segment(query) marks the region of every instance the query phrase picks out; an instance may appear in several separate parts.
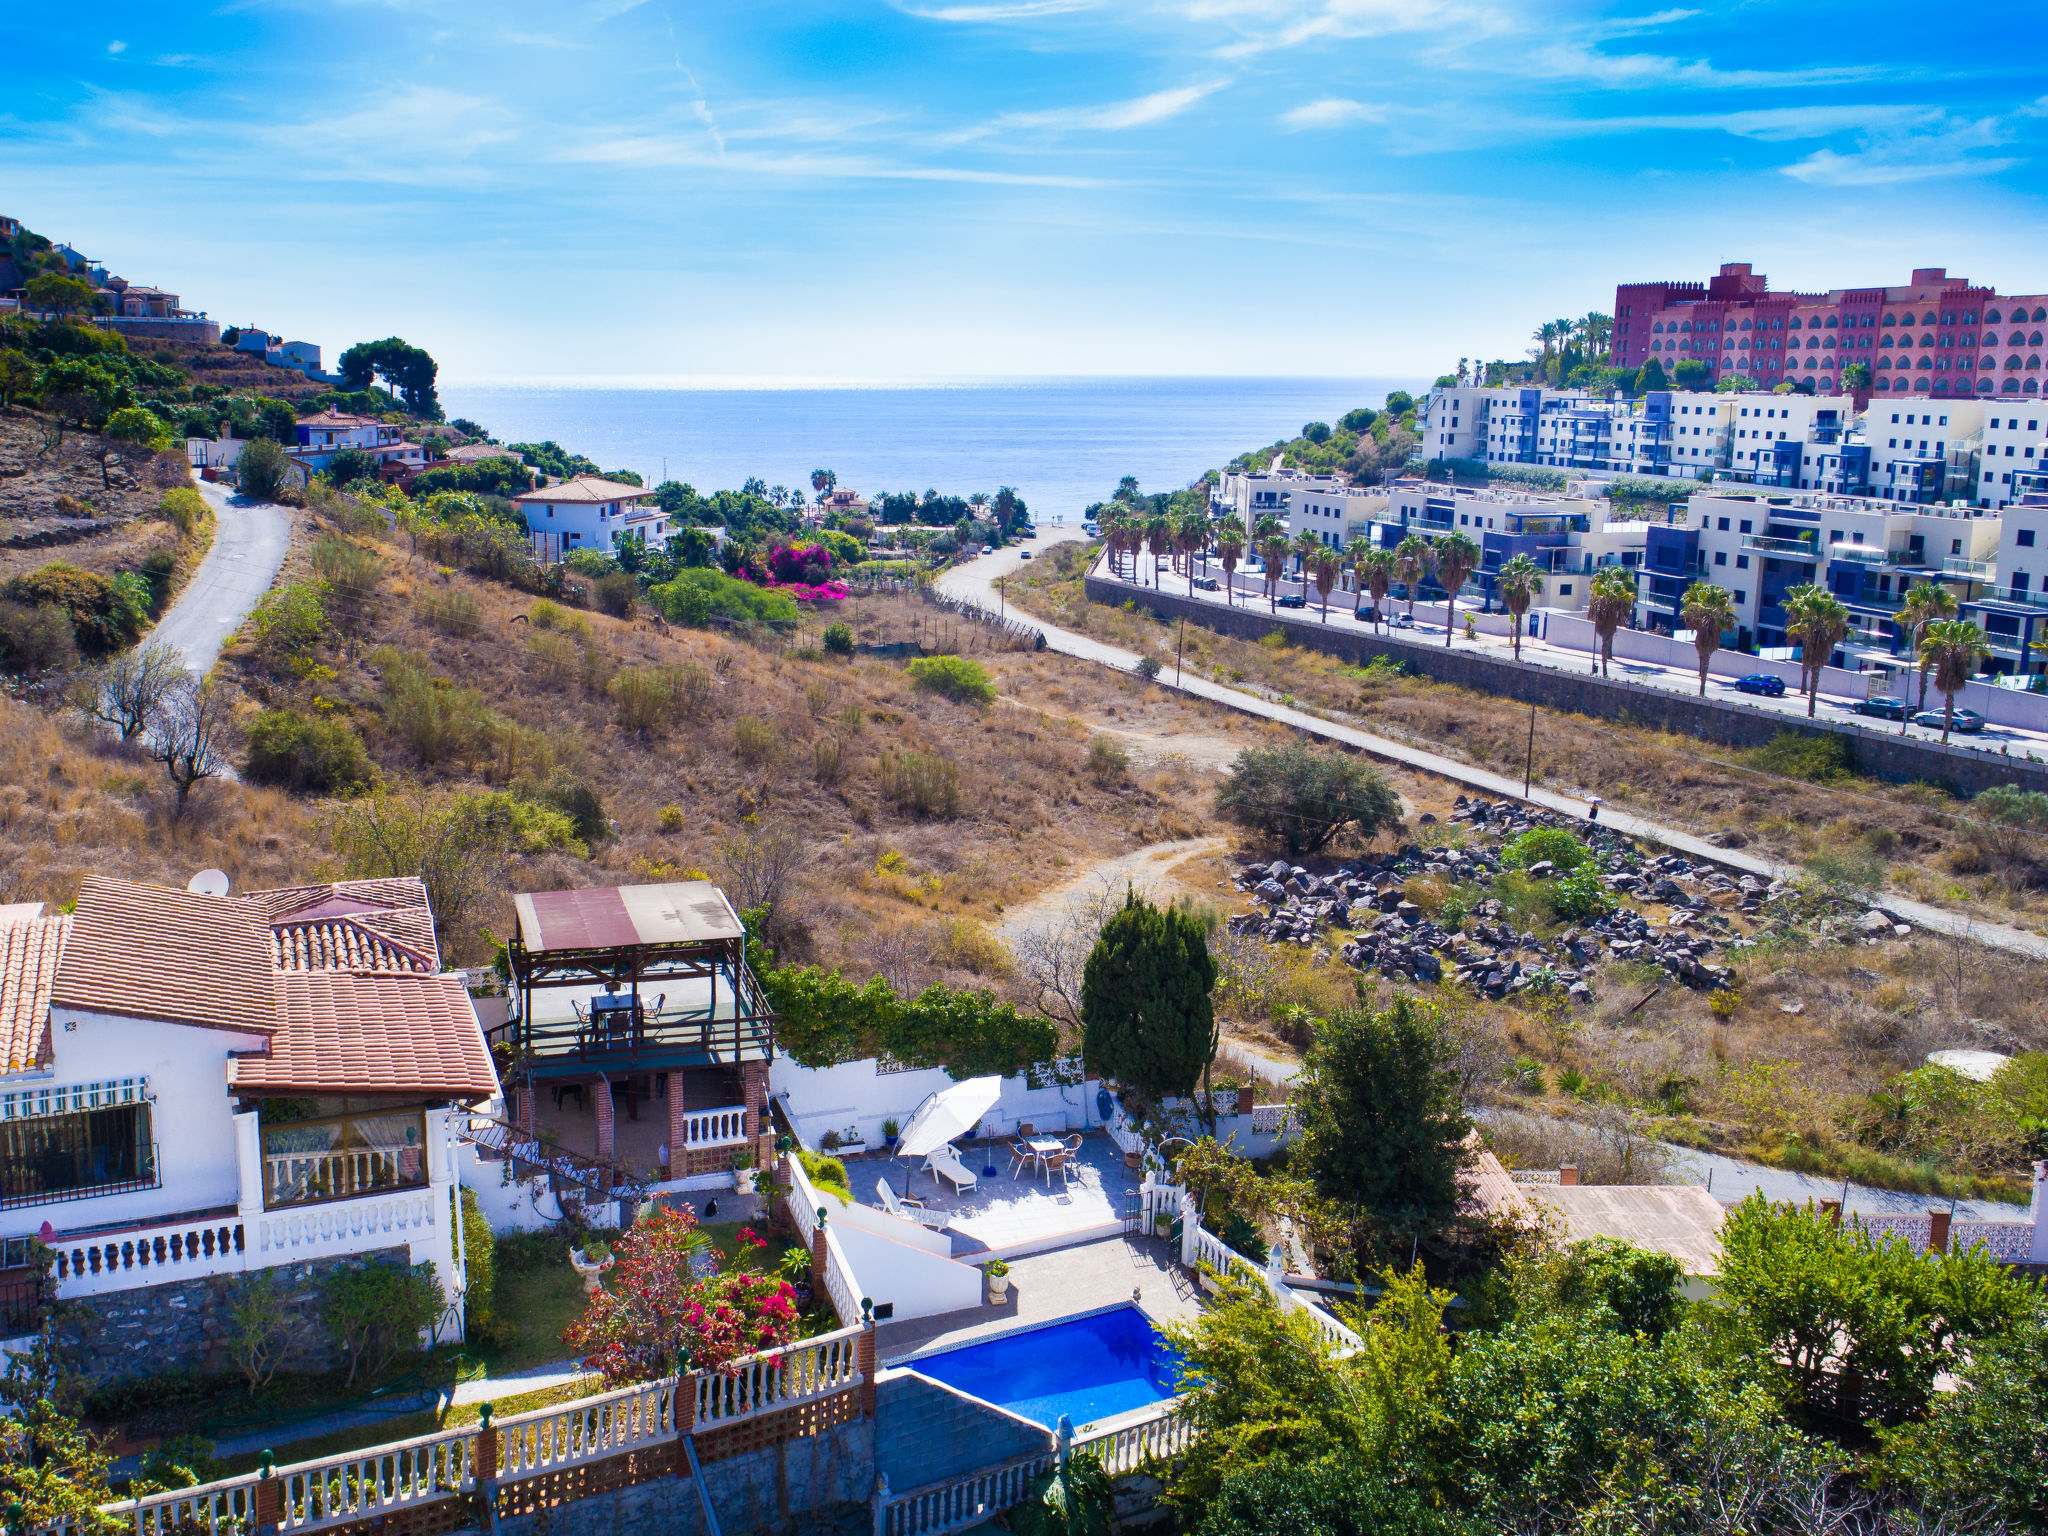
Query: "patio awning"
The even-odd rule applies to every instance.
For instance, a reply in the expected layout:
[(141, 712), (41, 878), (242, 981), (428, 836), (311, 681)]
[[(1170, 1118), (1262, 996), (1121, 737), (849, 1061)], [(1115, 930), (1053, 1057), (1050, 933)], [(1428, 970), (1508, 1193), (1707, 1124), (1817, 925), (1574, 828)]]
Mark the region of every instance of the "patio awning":
[(897, 1157), (926, 1155), (974, 1129), (983, 1117), (1000, 1099), (1002, 1079), (994, 1075), (960, 1082), (927, 1098), (905, 1126), (896, 1148)]

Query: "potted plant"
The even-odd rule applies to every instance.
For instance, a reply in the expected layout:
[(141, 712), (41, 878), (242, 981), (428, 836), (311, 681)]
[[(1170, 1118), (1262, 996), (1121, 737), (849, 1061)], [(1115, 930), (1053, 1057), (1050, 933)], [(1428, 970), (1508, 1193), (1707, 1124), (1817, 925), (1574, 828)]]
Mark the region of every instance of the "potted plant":
[(569, 1254), (570, 1263), (582, 1281), (586, 1294), (594, 1294), (599, 1290), (601, 1274), (613, 1261), (609, 1245), (601, 1240), (589, 1241), (581, 1250), (572, 1247)]
[(756, 1185), (755, 1155), (750, 1147), (735, 1154), (732, 1159), (735, 1182), (735, 1192), (744, 1195), (753, 1193)]
[(1162, 1240), (1166, 1240), (1170, 1237), (1171, 1227), (1171, 1218), (1163, 1211), (1156, 1214), (1154, 1224), (1155, 1235)]
[(888, 1147), (892, 1152), (899, 1138), (899, 1122), (893, 1118), (887, 1118), (884, 1122), (882, 1127), (884, 1139)]
[(1008, 1276), (1009, 1266), (1003, 1260), (996, 1260), (986, 1266), (991, 1301), (1000, 1305), (1006, 1298), (1009, 1284)]

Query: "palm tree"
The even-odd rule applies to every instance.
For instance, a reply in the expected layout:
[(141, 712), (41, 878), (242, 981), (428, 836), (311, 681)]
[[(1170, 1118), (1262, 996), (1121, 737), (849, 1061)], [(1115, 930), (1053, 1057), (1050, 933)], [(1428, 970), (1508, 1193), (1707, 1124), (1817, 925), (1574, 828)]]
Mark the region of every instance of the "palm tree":
[(1433, 554), (1429, 542), (1412, 533), (1402, 539), (1394, 551), (1395, 570), (1404, 585), (1407, 599), (1407, 614), (1412, 621), (1417, 586), (1433, 565)]
[(1227, 606), (1234, 603), (1234, 572), (1241, 560), (1246, 547), (1247, 537), (1243, 523), (1235, 514), (1223, 518), (1214, 531), (1214, 541), (1218, 556), (1226, 575), (1225, 585)]
[(1145, 535), (1153, 563), (1153, 583), (1156, 589), (1159, 584), (1157, 560), (1159, 556), (1170, 553), (1173, 543), (1173, 523), (1162, 511), (1153, 514), (1145, 525)]
[(1394, 552), (1381, 547), (1368, 545), (1354, 547), (1354, 566), (1359, 575), (1361, 590), (1369, 592), (1373, 600), (1374, 623), (1377, 628), (1383, 619), (1384, 602), (1392, 583), (1395, 561)]
[(1600, 569), (1591, 583), (1586, 615), (1594, 626), (1599, 644), (1592, 671), (1607, 676), (1614, 636), (1624, 620), (1633, 612), (1637, 595), (1634, 577), (1628, 568), (1617, 565)]
[(1446, 590), (1447, 605), (1445, 646), (1450, 647), (1457, 594), (1467, 576), (1481, 565), (1483, 555), (1479, 544), (1464, 533), (1453, 531), (1435, 541), (1434, 550), (1439, 581)]
[(1210, 537), (1210, 525), (1206, 514), (1198, 510), (1190, 509), (1183, 512), (1177, 521), (1175, 529), (1175, 540), (1184, 560), (1190, 598), (1193, 592), (1195, 559), (1208, 545)]
[(1732, 596), (1726, 588), (1709, 582), (1697, 581), (1685, 592), (1681, 607), (1681, 620), (1693, 633), (1695, 647), (1699, 660), (1700, 696), (1704, 697), (1711, 657), (1720, 647), (1723, 634), (1736, 626), (1737, 618)]
[(1314, 582), (1321, 599), (1322, 611), (1322, 621), (1327, 625), (1329, 596), (1343, 567), (1343, 559), (1339, 550), (1323, 545), (1310, 558), (1310, 567), (1313, 572)]
[(1974, 621), (1948, 619), (1931, 622), (1921, 643), (1920, 659), (1933, 670), (1935, 687), (1945, 696), (1942, 742), (1947, 743), (1953, 721), (1955, 696), (1976, 672), (1979, 663), (1991, 655), (1984, 632)]
[(1780, 602), (1788, 617), (1787, 633), (1797, 640), (1801, 649), (1802, 683), (1808, 697), (1810, 719), (1816, 714), (1819, 678), (1835, 646), (1850, 632), (1851, 620), (1848, 610), (1833, 594), (1814, 583), (1790, 590)]
[(1556, 322), (1545, 322), (1532, 333), (1532, 339), (1540, 344), (1541, 351), (1537, 360), (1539, 371), (1547, 374), (1554, 347), (1558, 339)]
[[(1900, 634), (1907, 639), (1912, 653), (1917, 657), (1926, 631), (1931, 623), (1954, 618), (1958, 610), (1957, 598), (1952, 591), (1933, 582), (1923, 580), (1913, 584), (1893, 622)], [(1929, 667), (1921, 664), (1918, 709), (1925, 710)]]
[(1289, 551), (1297, 561), (1297, 567), (1302, 588), (1302, 597), (1306, 599), (1310, 582), (1310, 568), (1313, 561), (1324, 546), (1318, 534), (1311, 530), (1304, 528), (1297, 533), (1292, 541)]
[(1517, 554), (1502, 564), (1496, 578), (1497, 589), (1511, 617), (1512, 646), (1514, 658), (1518, 661), (1525, 617), (1534, 596), (1542, 591), (1544, 583), (1542, 570), (1528, 554)]
[(1289, 548), (1289, 544), (1284, 525), (1270, 514), (1261, 518), (1259, 525), (1259, 550), (1264, 568), (1262, 573), (1269, 600), (1269, 611), (1276, 611), (1277, 590)]

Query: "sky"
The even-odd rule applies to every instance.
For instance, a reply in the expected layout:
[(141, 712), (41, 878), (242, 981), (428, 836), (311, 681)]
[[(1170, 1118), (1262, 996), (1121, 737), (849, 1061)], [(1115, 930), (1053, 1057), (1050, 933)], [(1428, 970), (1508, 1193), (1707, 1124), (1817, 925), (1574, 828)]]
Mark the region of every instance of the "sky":
[(224, 5), (0, 6), (0, 210), (228, 323), (256, 325), (328, 349), (394, 333), (433, 352), (448, 380), (928, 380), (1033, 375), (1436, 375), (1464, 356), (1519, 356), (1541, 320), (1610, 309), (1617, 281), (1705, 277), (1722, 261), (1750, 261), (1780, 289), (1905, 282), (1912, 267), (1939, 266), (2011, 292), (2048, 290), (2048, 96), (2042, 96), (2040, 0), (1981, 0), (1953, 30), (1897, 0), (1712, 0), (1696, 6), (1531, 0), (238, 0)]

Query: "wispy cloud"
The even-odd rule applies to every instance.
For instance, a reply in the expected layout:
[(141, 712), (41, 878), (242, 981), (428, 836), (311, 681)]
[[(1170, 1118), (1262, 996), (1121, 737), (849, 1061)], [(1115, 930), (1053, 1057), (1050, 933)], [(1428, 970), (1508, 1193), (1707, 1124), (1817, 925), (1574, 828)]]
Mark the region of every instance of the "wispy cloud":
[(1705, 58), (1689, 59), (1645, 53), (1606, 53), (1581, 43), (1560, 41), (1528, 52), (1521, 67), (1529, 74), (1543, 78), (1574, 81), (1595, 87), (1631, 89), (1668, 85), (1723, 88), (1796, 87), (1866, 81), (1881, 72), (1875, 65), (1825, 65), (1777, 70), (1721, 69)]
[(898, 8), (908, 14), (927, 20), (954, 23), (997, 23), (1033, 19), (1095, 9), (1101, 0), (991, 0), (991, 2), (932, 6), (901, 4)]
[(119, 56), (127, 50), (128, 44), (124, 41), (116, 39), (108, 43), (106, 52), (110, 55)]
[(1215, 80), (1157, 91), (1144, 96), (1111, 103), (1004, 114), (989, 121), (940, 135), (937, 143), (959, 144), (1020, 131), (1030, 133), (1119, 132), (1154, 125), (1178, 116), (1223, 87), (1227, 81)]
[(776, 154), (750, 151), (708, 152), (700, 139), (670, 134), (600, 137), (555, 151), (550, 158), (561, 163), (646, 168), (663, 167), (716, 169), (743, 175), (836, 182), (871, 180), (916, 181), (1066, 188), (1096, 188), (1111, 184), (1098, 178), (1017, 172), (953, 166), (898, 163), (870, 156), (818, 151)]
[(1386, 108), (1346, 98), (1326, 97), (1294, 108), (1282, 115), (1280, 120), (1284, 126), (1293, 131), (1334, 128), (1356, 122), (1382, 120), (1386, 115)]
[(1464, 0), (1180, 0), (1176, 8), (1189, 21), (1224, 25), (1239, 33), (1237, 39), (1214, 49), (1219, 58), (1243, 58), (1318, 42), (1366, 39), (1404, 33), (1427, 33), (1458, 29), (1470, 40), (1490, 35), (1508, 25), (1506, 18), (1491, 5)]
[(1938, 118), (1929, 128), (1867, 134), (1854, 152), (1845, 154), (1825, 147), (1782, 169), (1783, 174), (1811, 185), (1843, 187), (1872, 187), (1903, 184), (1939, 178), (1992, 175), (2025, 163), (2020, 156), (1978, 154), (2008, 144), (2012, 133), (1997, 116), (1975, 119)]

